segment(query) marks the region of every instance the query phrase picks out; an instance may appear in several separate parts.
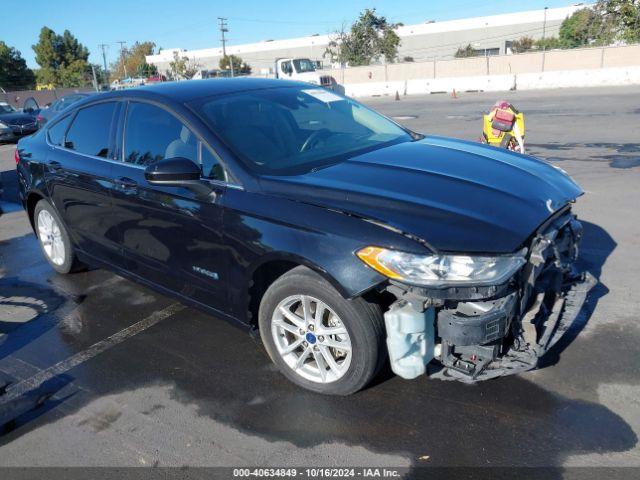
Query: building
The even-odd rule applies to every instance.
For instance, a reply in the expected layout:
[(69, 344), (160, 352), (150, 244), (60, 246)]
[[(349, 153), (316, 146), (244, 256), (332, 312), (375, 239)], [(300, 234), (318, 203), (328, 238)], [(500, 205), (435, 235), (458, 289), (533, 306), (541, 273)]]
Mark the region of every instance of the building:
[[(557, 36), (563, 20), (585, 5), (577, 4), (567, 7), (553, 8), (439, 22), (431, 21), (423, 23), (398, 27), (396, 31), (400, 38), (399, 59), (409, 61), (409, 57), (415, 62), (452, 58), (459, 47), (464, 47), (470, 44), (479, 55), (496, 55), (510, 53), (509, 46), (511, 41), (527, 36), (537, 39), (542, 38), (543, 34), (547, 37)], [(331, 35), (317, 35), (279, 40), (269, 40), (256, 43), (240, 45), (228, 45), (226, 49), (227, 53), (239, 56), (251, 66), (254, 74), (266, 74), (272, 69), (276, 59), (284, 57), (301, 57), (327, 63), (324, 54)], [(223, 52), (221, 47), (194, 50), (172, 49), (161, 50), (158, 55), (146, 56), (147, 63), (155, 64), (162, 73), (170, 69), (169, 65), (175, 54), (192, 59), (199, 64), (202, 69), (217, 69)]]

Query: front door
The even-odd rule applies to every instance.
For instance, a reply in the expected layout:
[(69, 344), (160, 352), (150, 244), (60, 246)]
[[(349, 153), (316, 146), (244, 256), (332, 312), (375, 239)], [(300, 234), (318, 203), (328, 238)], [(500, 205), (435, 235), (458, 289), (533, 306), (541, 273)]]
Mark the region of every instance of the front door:
[(221, 201), (225, 191), (224, 183), (211, 180), (216, 193), (205, 200), (195, 192), (186, 188), (153, 186), (145, 180), (144, 171), (147, 166), (164, 158), (183, 157), (205, 166), (203, 176), (219, 176), (220, 167), (214, 156), (192, 131), (167, 110), (158, 106), (141, 102), (129, 102), (125, 116), (122, 162), (114, 165), (112, 175), (116, 186), (112, 191), (114, 211), (117, 217), (118, 235), (129, 264), (127, 268), (135, 274), (152, 282), (219, 310), (226, 311), (226, 288), (227, 254), (223, 246)]

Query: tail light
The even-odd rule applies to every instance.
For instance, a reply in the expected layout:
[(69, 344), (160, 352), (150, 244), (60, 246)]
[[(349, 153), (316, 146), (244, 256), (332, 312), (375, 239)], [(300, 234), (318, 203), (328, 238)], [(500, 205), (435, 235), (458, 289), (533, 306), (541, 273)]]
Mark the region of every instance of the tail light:
[(44, 117), (41, 115), (39, 113), (36, 117), (37, 122), (39, 122), (39, 123), (43, 121)]
[(14, 159), (17, 166), (20, 161), (20, 157), (18, 149), (16, 149), (14, 153)]

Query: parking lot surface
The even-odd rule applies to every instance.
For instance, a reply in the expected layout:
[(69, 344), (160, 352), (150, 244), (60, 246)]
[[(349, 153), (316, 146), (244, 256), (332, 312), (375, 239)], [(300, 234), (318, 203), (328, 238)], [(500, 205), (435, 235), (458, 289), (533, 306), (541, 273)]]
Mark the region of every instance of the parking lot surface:
[(410, 382), (384, 372), (370, 388), (346, 399), (314, 395), (289, 384), (270, 363), (259, 342), (240, 329), (101, 269), (65, 276), (56, 275), (43, 258), (28, 221), (16, 202), (13, 145), (0, 145), (0, 170), (5, 188), (0, 219), (0, 370), (20, 383), (18, 402), (46, 398), (40, 407), (23, 415), (0, 436), (0, 465), (9, 466), (288, 466), (292, 465), (485, 466), (640, 466), (638, 435), (640, 431), (640, 341), (638, 279), (640, 260), (640, 93), (639, 87), (602, 89), (460, 94), (456, 100), (447, 95), (371, 99), (364, 102), (417, 131), (476, 140), (481, 133), (481, 114), (502, 97), (526, 113), (528, 150), (567, 170), (586, 192), (574, 209), (586, 227), (581, 261), (601, 282), (592, 291), (578, 325), (544, 359), (544, 369), (473, 385), (419, 378)]

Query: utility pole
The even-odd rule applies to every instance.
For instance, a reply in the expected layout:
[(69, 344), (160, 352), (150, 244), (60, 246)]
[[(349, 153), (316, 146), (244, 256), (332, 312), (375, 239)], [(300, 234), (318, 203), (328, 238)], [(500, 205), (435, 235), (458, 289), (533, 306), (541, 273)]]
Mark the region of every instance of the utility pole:
[(123, 69), (124, 73), (124, 77), (127, 78), (127, 74), (126, 67), (124, 59), (124, 53), (123, 48), (124, 50), (124, 44), (126, 44), (126, 41), (119, 41), (115, 43), (121, 44), (120, 45), (120, 52)]
[(103, 63), (105, 79), (107, 85), (111, 84), (110, 83), (109, 80), (109, 72), (107, 67), (106, 54), (105, 48), (109, 46), (106, 44), (100, 44), (99, 47), (100, 47), (102, 51)]
[(91, 65), (92, 75), (92, 81), (95, 91), (97, 92), (99, 91), (97, 79), (95, 69), (95, 67), (92, 63)]
[[(227, 57), (226, 50), (226, 44), (225, 33), (228, 32), (227, 23), (226, 25), (227, 18), (222, 17), (218, 17), (219, 22), (219, 26), (221, 34), (221, 38), (223, 54), (223, 58)], [(231, 57), (229, 57), (230, 69), (231, 77), (234, 77), (234, 69), (233, 62)]]
[(541, 69), (544, 73), (545, 66), (546, 54), (546, 42), (545, 44), (546, 29), (547, 13), (548, 7), (544, 6), (544, 11), (543, 27), (542, 36), (543, 47), (542, 58), (542, 65)]

